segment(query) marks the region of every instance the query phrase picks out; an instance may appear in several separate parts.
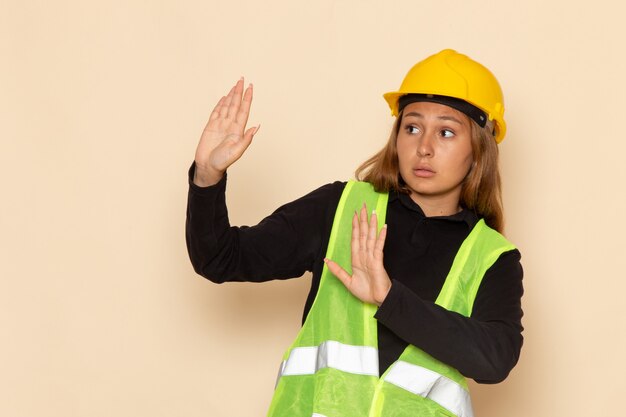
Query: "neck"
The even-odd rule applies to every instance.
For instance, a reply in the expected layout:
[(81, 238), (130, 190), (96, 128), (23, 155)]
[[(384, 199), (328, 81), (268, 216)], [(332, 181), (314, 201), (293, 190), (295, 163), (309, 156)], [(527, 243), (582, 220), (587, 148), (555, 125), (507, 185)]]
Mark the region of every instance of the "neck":
[(451, 195), (436, 196), (422, 195), (414, 192), (410, 195), (412, 200), (420, 206), (426, 217), (443, 216), (447, 216), (455, 214), (461, 211), (461, 208), (459, 204), (459, 196), (449, 196)]

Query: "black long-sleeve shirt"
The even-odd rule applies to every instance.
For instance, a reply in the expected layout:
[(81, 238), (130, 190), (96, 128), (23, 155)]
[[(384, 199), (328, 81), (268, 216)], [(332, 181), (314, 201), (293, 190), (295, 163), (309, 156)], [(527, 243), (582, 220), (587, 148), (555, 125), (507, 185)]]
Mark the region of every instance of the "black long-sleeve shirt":
[[(503, 380), (517, 362), (523, 341), (521, 319), (522, 273), (519, 251), (513, 250), (503, 253), (486, 273), (478, 290), (471, 317), (467, 318), (434, 304), (460, 246), (478, 220), (474, 213), (465, 209), (451, 216), (426, 217), (421, 209), (408, 195), (390, 192), (386, 219), (388, 230), (384, 251), (384, 265), (392, 281), (391, 290), (375, 315), (378, 322), (379, 365), (381, 374), (398, 358), (408, 344), (413, 344), (439, 360), (452, 366), (466, 376), (483, 383), (495, 383)], [(305, 304), (303, 318), (307, 315), (318, 289), (327, 245), (338, 201), (345, 186), (343, 182), (328, 184), (278, 209), (255, 226), (230, 227), (225, 199), (226, 175), (216, 186), (199, 187), (192, 183), (194, 166), (189, 170), (189, 186), (186, 234), (189, 256), (196, 272), (216, 283), (235, 281), (259, 282), (298, 277), (308, 270), (313, 273), (312, 286)]]

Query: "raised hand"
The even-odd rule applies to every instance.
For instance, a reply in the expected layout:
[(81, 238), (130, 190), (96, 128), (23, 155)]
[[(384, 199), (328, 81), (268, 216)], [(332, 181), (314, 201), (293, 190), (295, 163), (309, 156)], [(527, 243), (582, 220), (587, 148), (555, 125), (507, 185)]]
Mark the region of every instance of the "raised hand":
[(376, 213), (373, 211), (368, 225), (367, 210), (365, 204), (357, 215), (356, 211), (352, 222), (351, 254), (352, 258), (352, 275), (348, 274), (344, 269), (335, 262), (329, 259), (323, 259), (330, 271), (341, 280), (341, 281), (352, 294), (364, 302), (380, 306), (386, 297), (391, 287), (391, 281), (383, 265), (383, 251), (387, 230), (385, 224), (378, 234), (378, 223)]
[(195, 169), (194, 184), (201, 186), (208, 186), (217, 183), (222, 177), (227, 168), (240, 158), (250, 144), (254, 135), (258, 132), (259, 126), (246, 129), (249, 114), (253, 95), (253, 87), (251, 83), (244, 91), (243, 87), (244, 81), (242, 77), (231, 89), (227, 96), (222, 97), (213, 110), (201, 136), (195, 155), (196, 171)]

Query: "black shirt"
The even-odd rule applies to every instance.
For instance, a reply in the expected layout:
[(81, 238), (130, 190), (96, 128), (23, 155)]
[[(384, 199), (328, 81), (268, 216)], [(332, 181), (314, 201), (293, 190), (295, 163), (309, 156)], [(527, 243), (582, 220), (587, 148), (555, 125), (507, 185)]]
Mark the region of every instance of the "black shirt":
[[(439, 360), (455, 368), (464, 375), (484, 383), (501, 382), (517, 362), (523, 340), (521, 320), (522, 271), (519, 252), (515, 250), (505, 252), (486, 273), (479, 288), (470, 319), (433, 304), (442, 287), (458, 249), (478, 220), (474, 213), (465, 209), (451, 216), (426, 217), (421, 209), (408, 195), (390, 192), (386, 218), (388, 230), (384, 251), (384, 265), (392, 281), (391, 289), (375, 316), (378, 322), (379, 365), (381, 374), (397, 359), (410, 342)], [(216, 185), (204, 188), (193, 185), (193, 165), (190, 170), (186, 233), (189, 256), (196, 272), (216, 283), (232, 281), (262, 282), (266, 280), (299, 277), (307, 271), (313, 272), (312, 286), (305, 304), (303, 318), (307, 315), (317, 292), (329, 236), (336, 208), (346, 183), (338, 182), (326, 185), (278, 209), (255, 226), (230, 227), (225, 200), (226, 176)]]

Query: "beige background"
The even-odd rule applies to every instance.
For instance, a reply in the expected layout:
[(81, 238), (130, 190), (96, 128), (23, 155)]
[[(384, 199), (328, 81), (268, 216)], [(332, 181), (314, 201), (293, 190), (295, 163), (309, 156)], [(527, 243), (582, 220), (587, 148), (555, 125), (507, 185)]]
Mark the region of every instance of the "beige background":
[(624, 224), (625, 136), (623, 131), (626, 63), (623, 43), (626, 33), (617, 1), (398, 1), (348, 0), (286, 1), (31, 1), (3, 0), (0, 4), (0, 247), (0, 415), (10, 417), (55, 416), (263, 416), (270, 399), (280, 356), (297, 331), (310, 277), (261, 285), (244, 284), (214, 285), (194, 274), (187, 257), (184, 239), (186, 176), (200, 132), (214, 103), (241, 74), (255, 83), (256, 95), (251, 122), (263, 125), (247, 155), (230, 171), (228, 197), (232, 223), (253, 224), (278, 206), (332, 180), (349, 178), (357, 165), (382, 145), (392, 122), (381, 94), (396, 88), (413, 62), (449, 46), (484, 62), (499, 78), (505, 90), (509, 135), (501, 147), (509, 237), (521, 248), (525, 270), (525, 344), (520, 363), (504, 383), (494, 386), (472, 385), (477, 417), (623, 416), (626, 328), (624, 317)]

